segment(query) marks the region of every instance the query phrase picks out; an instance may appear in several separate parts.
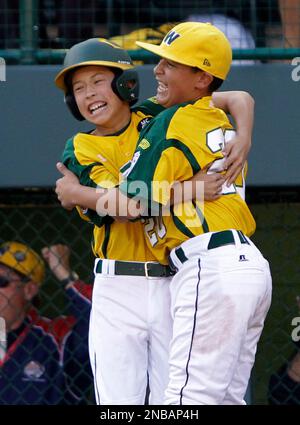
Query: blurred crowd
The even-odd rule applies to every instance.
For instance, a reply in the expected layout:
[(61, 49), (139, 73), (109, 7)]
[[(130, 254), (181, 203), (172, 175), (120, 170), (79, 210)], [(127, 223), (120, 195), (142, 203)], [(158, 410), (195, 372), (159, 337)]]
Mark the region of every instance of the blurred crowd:
[[(150, 0), (146, 3), (139, 0), (115, 0), (111, 1), (101, 0), (65, 0), (61, 1), (53, 0), (39, 0), (34, 15), (34, 26), (36, 45), (41, 48), (67, 48), (80, 41), (94, 36), (105, 37), (125, 36), (124, 40), (133, 39), (145, 39), (144, 29), (154, 29), (164, 24), (189, 20), (194, 21), (212, 22), (227, 34), (234, 48), (249, 48), (266, 46), (275, 47), (300, 47), (300, 6), (298, 0), (276, 0), (271, 2), (266, 0), (234, 0), (229, 2), (224, 0), (179, 1), (161, 0)], [(19, 6), (19, 0), (0, 0), (1, 11), (0, 18), (0, 48), (19, 48), (22, 35)], [(136, 35), (137, 29), (141, 31)]]

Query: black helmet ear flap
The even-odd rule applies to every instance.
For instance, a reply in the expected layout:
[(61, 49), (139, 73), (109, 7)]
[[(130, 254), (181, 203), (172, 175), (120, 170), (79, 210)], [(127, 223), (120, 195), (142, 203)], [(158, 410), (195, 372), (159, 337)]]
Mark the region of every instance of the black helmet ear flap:
[(85, 119), (80, 112), (75, 99), (74, 95), (71, 93), (66, 93), (64, 99), (65, 102), (73, 116), (78, 120), (81, 121), (85, 120)]
[(136, 71), (132, 69), (128, 69), (130, 70), (125, 70), (120, 73), (117, 73), (116, 77), (112, 80), (112, 89), (117, 95), (120, 99), (125, 101), (132, 105), (137, 102), (139, 93), (139, 84), (138, 75)]

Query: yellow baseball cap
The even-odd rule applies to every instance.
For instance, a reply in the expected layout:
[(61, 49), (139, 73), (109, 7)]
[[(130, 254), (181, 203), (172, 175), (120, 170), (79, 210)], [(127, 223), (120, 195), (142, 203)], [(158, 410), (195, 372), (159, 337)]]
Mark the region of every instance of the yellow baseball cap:
[(173, 29), (168, 32), (159, 46), (143, 42), (136, 42), (137, 45), (149, 51), (162, 57), (176, 62), (182, 64), (201, 69), (218, 78), (225, 80), (230, 68), (232, 60), (232, 51), (230, 43), (224, 33), (210, 23), (190, 22), (186, 22), (176, 25)]
[(41, 257), (37, 253), (27, 246), (21, 243), (13, 241), (9, 241), (4, 243), (5, 244), (0, 245), (0, 264), (3, 264), (15, 270), (34, 282), (39, 285), (41, 285), (44, 279), (45, 275), (45, 264)]

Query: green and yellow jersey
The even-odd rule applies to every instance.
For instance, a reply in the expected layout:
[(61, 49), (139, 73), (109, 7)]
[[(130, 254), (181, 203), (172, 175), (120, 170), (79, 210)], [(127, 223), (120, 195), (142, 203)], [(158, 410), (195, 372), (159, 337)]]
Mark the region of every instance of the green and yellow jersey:
[[(210, 172), (222, 172), (224, 160), (222, 152), (225, 143), (233, 137), (234, 131), (224, 112), (211, 106), (211, 97), (209, 96), (194, 102), (174, 106), (160, 113), (158, 117), (153, 118), (140, 135), (138, 146), (131, 163), (126, 164), (121, 170), (126, 180), (120, 186), (120, 190), (128, 196), (143, 199), (156, 213), (170, 202), (170, 187), (177, 181), (184, 181), (189, 179), (202, 168), (210, 164)], [(197, 202), (191, 201), (171, 207), (158, 216), (146, 219), (144, 227), (149, 247), (159, 262), (166, 264), (169, 252), (184, 241), (192, 237), (211, 231), (219, 231), (233, 228), (240, 230), (249, 236), (255, 231), (255, 221), (240, 193), (244, 187), (242, 174), (230, 188), (224, 186), (222, 196), (214, 202)]]
[[(63, 163), (78, 176), (81, 184), (86, 186), (107, 188), (119, 185), (121, 176), (119, 169), (131, 159), (136, 148), (139, 133), (152, 116), (160, 112), (163, 108), (156, 103), (154, 99), (149, 99), (138, 107), (132, 109), (131, 120), (128, 126), (120, 134), (102, 137), (84, 133), (79, 133), (67, 141), (63, 156)], [(77, 209), (81, 217), (94, 225), (92, 248), (96, 257), (129, 261), (151, 261), (155, 258), (147, 246), (144, 235), (143, 224), (139, 222), (132, 222), (122, 223), (114, 221), (111, 217), (100, 217), (95, 211), (78, 209)]]

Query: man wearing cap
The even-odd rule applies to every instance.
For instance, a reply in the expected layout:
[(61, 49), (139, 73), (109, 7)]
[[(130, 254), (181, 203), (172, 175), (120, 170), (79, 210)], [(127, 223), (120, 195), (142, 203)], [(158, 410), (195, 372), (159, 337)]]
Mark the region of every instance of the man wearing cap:
[[(138, 202), (151, 206), (151, 218), (145, 220), (145, 230), (149, 247), (159, 262), (164, 263), (170, 253), (170, 265), (177, 272), (170, 283), (171, 301), (171, 311), (174, 322), (169, 365), (169, 382), (165, 395), (165, 404), (244, 404), (244, 397), (255, 356), (256, 348), (271, 301), (271, 277), (268, 263), (249, 239), (255, 229), (255, 222), (243, 198), (244, 190), (244, 172), (231, 185), (223, 184), (221, 198), (210, 202), (190, 202), (170, 208), (171, 188), (177, 183), (189, 179), (202, 168), (209, 167), (209, 173), (224, 173), (224, 147), (233, 136), (234, 132), (225, 114), (212, 106), (211, 99), (212, 92), (218, 89), (229, 72), (232, 56), (230, 44), (222, 32), (210, 24), (188, 22), (176, 26), (166, 36), (160, 46), (143, 43), (137, 45), (159, 55), (161, 59), (154, 71), (158, 84), (156, 99), (166, 110), (153, 119), (142, 132), (132, 162), (121, 169), (127, 180), (121, 184), (119, 189), (110, 189), (105, 195), (106, 204), (97, 202), (97, 211), (101, 214), (110, 214), (109, 205), (114, 206), (113, 199), (118, 199), (119, 211), (124, 211), (129, 197), (138, 207)], [(72, 196), (75, 204), (95, 209), (97, 199), (92, 191), (81, 186), (73, 180)], [(64, 200), (63, 182), (58, 182), (57, 189), (60, 198)], [(74, 178), (63, 170), (67, 178)], [(127, 196), (121, 196), (119, 190)]]
[[(78, 276), (73, 275), (73, 284), (71, 288), (70, 269), (68, 263), (68, 247), (58, 245), (44, 249), (44, 255), (52, 271), (61, 281), (68, 279), (67, 295), (72, 302), (73, 311), (78, 319), (73, 316), (65, 317), (58, 317), (53, 320), (40, 316), (34, 306), (36, 300), (45, 275), (45, 264), (41, 257), (34, 251), (25, 245), (14, 241), (4, 243), (0, 247), (0, 315), (2, 328), (0, 334), (0, 404), (78, 404), (81, 400), (83, 394), (92, 383), (88, 360), (88, 352), (86, 348), (90, 306), (89, 296), (83, 297), (84, 290), (80, 289), (84, 284), (78, 280)], [(74, 361), (69, 354), (77, 357)], [(57, 261), (60, 255), (61, 264)], [(52, 268), (52, 264), (56, 264), (56, 268)]]

